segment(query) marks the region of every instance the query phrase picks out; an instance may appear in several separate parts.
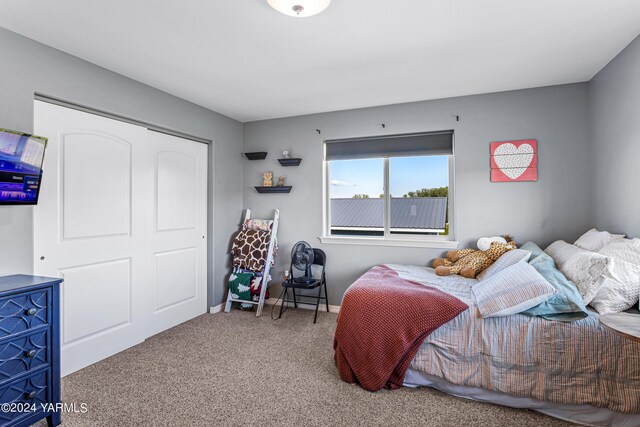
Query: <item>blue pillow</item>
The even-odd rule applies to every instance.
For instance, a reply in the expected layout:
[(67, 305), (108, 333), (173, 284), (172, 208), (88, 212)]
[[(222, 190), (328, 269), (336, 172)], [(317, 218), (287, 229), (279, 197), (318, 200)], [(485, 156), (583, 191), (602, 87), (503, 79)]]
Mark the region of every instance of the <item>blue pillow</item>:
[(527, 242), (519, 248), (521, 249), (531, 251), (531, 256), (528, 263), (536, 269), (557, 291), (555, 295), (545, 302), (538, 305), (523, 313), (538, 316), (549, 320), (562, 321), (572, 321), (582, 319), (589, 316), (583, 300), (576, 286), (564, 276), (564, 274), (557, 269), (552, 258), (533, 242)]

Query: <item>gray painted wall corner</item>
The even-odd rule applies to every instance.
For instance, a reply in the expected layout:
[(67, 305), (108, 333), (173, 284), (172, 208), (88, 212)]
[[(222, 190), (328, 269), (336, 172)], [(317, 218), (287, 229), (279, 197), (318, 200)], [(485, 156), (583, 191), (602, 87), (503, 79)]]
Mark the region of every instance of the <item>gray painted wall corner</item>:
[(640, 158), (640, 37), (638, 37), (617, 56), (589, 82), (589, 130), (591, 153), (591, 183), (593, 194), (592, 206), (595, 227), (613, 232), (622, 232), (632, 237), (640, 236), (640, 223), (637, 216), (640, 211), (640, 199), (637, 195), (640, 182), (640, 168), (637, 163)]

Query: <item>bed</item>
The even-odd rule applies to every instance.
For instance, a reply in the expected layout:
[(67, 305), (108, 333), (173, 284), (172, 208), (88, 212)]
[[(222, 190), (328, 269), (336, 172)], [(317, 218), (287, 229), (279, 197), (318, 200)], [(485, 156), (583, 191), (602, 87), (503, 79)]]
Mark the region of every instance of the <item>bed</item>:
[(402, 280), (435, 288), (464, 302), (469, 308), (428, 335), (419, 348), (404, 376), (404, 386), (429, 386), (457, 396), (515, 407), (530, 408), (559, 418), (590, 425), (640, 426), (640, 343), (628, 340), (600, 325), (597, 312), (590, 310), (586, 319), (570, 322), (558, 322), (521, 314), (483, 319), (478, 310), (471, 287), (478, 281), (457, 276), (438, 277), (431, 268), (415, 266), (388, 264), (386, 268), (393, 270)]

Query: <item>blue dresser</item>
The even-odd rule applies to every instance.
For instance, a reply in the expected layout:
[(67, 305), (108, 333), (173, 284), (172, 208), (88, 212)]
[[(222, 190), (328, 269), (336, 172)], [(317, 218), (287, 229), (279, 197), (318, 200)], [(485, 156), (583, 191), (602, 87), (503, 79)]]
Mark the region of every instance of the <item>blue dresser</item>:
[(60, 408), (55, 407), (60, 401), (59, 287), (62, 280), (50, 278), (24, 275), (0, 277), (0, 426), (28, 426), (46, 417), (49, 426), (57, 426), (60, 422)]

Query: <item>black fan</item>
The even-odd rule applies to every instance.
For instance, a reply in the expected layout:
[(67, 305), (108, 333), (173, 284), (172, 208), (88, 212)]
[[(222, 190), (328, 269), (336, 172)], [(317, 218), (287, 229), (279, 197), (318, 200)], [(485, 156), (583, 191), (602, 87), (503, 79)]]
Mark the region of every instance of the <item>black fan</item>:
[(291, 255), (292, 265), (297, 269), (305, 272), (305, 276), (292, 278), (294, 283), (305, 284), (312, 284), (315, 280), (313, 276), (311, 267), (314, 260), (314, 251), (308, 243), (304, 241), (300, 241), (294, 245)]

